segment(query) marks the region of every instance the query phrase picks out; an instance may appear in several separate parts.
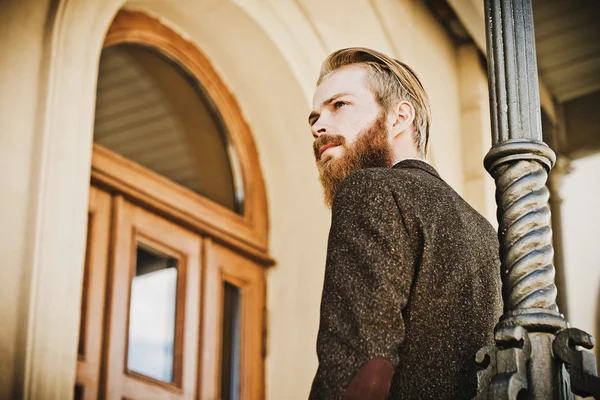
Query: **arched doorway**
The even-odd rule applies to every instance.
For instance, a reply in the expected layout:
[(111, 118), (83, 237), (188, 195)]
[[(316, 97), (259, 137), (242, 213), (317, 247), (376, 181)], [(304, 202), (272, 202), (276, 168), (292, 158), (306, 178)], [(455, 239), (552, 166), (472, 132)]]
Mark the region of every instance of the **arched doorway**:
[(252, 138), (236, 103), (201, 52), (169, 28), (143, 13), (120, 11), (108, 32), (100, 63), (97, 93), (87, 247), (75, 398), (125, 398), (138, 399), (191, 398), (254, 399), (263, 397), (264, 315), (265, 292), (264, 267), (272, 262), (267, 253), (267, 226), (264, 187)]

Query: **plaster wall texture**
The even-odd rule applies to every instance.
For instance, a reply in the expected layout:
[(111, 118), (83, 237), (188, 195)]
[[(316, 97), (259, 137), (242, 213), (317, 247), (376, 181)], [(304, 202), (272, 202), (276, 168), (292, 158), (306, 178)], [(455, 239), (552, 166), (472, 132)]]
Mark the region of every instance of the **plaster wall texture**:
[[(562, 207), (562, 215), (564, 246), (564, 258), (569, 322), (572, 326), (587, 332), (598, 338), (600, 334), (600, 254), (598, 250), (598, 240), (600, 236), (600, 210), (597, 205), (600, 197), (600, 181), (597, 177), (600, 169), (600, 154), (573, 161), (573, 171), (564, 177), (561, 191), (563, 200)], [(595, 350), (597, 357), (599, 353), (597, 344)]]
[[(28, 261), (28, 238), (32, 233), (28, 225), (31, 221), (30, 212), (32, 207), (30, 199), (34, 194), (33, 183), (37, 166), (33, 156), (36, 143), (36, 117), (40, 112), (37, 107), (38, 100), (42, 95), (39, 91), (40, 82), (39, 71), (41, 64), (45, 18), (48, 2), (25, 1), (21, 2), (0, 2), (0, 54), (0, 124), (0, 192), (3, 196), (0, 211), (0, 250), (3, 255), (2, 276), (0, 280), (0, 319), (3, 327), (0, 332), (0, 398), (10, 398), (13, 387), (13, 378), (16, 364), (23, 364), (24, 360), (17, 350), (26, 330), (27, 318), (20, 310), (27, 309), (28, 271), (24, 266)], [(26, 46), (30, 51), (21, 51)], [(29, 85), (21, 85), (26, 80)], [(18, 39), (19, 46), (14, 45)]]

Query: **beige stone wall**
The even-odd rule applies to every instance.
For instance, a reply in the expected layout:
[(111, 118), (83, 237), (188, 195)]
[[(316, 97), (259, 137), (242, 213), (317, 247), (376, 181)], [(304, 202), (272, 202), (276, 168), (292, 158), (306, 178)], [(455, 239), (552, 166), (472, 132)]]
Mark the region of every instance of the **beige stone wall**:
[[(315, 343), (330, 213), (323, 207), (311, 150), (311, 137), (306, 120), (320, 62), (329, 52), (344, 46), (367, 46), (382, 50), (414, 66), (430, 95), (433, 112), (431, 161), (447, 181), (485, 214), (489, 215), (490, 188), (480, 168), (489, 137), (484, 74), (471, 53), (456, 49), (444, 31), (422, 4), (410, 0), (342, 1), (179, 0), (135, 0), (126, 7), (148, 11), (198, 45), (211, 61), (236, 97), (255, 136), (268, 192), (271, 253), (278, 262), (268, 273), (269, 334), (266, 367), (267, 398), (272, 399), (306, 398), (316, 367)], [(9, 322), (0, 334), (2, 365), (0, 398), (14, 388), (25, 388), (26, 398), (69, 398), (72, 392), (80, 295), (96, 72), (102, 40), (111, 19), (124, 1), (55, 2), (49, 11), (43, 1), (7, 0), (1, 3), (0, 44), (4, 46), (0, 66), (3, 83), (0, 87), (0, 137), (2, 212), (1, 238), (7, 256), (0, 286), (2, 320)]]
[[(0, 93), (0, 191), (1, 195), (0, 220), (0, 251), (3, 255), (0, 284), (0, 319), (2, 326), (0, 332), (0, 398), (7, 399), (12, 397), (13, 374), (24, 365), (24, 354), (17, 350), (24, 347), (27, 321), (28, 296), (30, 271), (23, 267), (32, 261), (28, 244), (33, 233), (29, 224), (33, 219), (30, 214), (34, 211), (30, 200), (35, 194), (35, 184), (37, 164), (35, 158), (36, 148), (36, 116), (40, 114), (37, 105), (41, 94), (38, 90), (40, 83), (39, 71), (42, 63), (43, 24), (48, 6), (47, 2), (39, 2), (37, 9), (32, 1), (0, 3)], [(14, 45), (16, 38), (22, 38), (18, 46)], [(29, 48), (27, 53), (22, 48)]]
[(491, 125), (489, 105), (489, 96), (486, 76), (482, 66), (477, 49), (474, 45), (464, 45), (458, 50), (461, 102), (461, 145), (463, 161), (462, 170), (464, 186), (464, 196), (474, 208), (487, 218), (497, 228), (495, 194), (495, 184), (493, 179), (483, 167), (483, 158), (491, 147)]
[[(564, 259), (566, 282), (568, 311), (568, 319), (572, 326), (586, 331), (594, 336), (597, 340), (600, 335), (600, 254), (597, 249), (600, 236), (600, 208), (598, 208), (598, 199), (600, 195), (600, 180), (597, 175), (600, 170), (600, 153), (574, 161), (572, 165), (573, 171), (563, 177), (561, 186), (563, 235), (564, 241)], [(595, 346), (596, 357), (600, 356), (598, 345)]]

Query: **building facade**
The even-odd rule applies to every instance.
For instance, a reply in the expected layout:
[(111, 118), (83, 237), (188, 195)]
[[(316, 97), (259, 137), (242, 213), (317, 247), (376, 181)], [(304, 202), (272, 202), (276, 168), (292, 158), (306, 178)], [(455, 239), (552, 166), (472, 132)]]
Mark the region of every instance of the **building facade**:
[[(5, 258), (0, 281), (0, 360), (0, 398), (58, 399), (79, 398), (181, 398), (306, 399), (317, 364), (315, 348), (329, 218), (322, 200), (311, 148), (312, 138), (306, 121), (321, 61), (331, 52), (342, 47), (365, 46), (391, 54), (414, 68), (429, 94), (433, 116), (429, 161), (447, 182), (495, 225), (494, 183), (481, 164), (491, 144), (488, 89), (481, 37), (481, 8), (469, 0), (442, 3), (405, 0), (312, 1), (308, 0), (87, 0), (6, 0), (0, 4), (0, 144), (1, 235)], [(453, 9), (468, 39), (458, 40), (436, 9)], [(554, 114), (555, 102), (541, 98), (547, 115)]]

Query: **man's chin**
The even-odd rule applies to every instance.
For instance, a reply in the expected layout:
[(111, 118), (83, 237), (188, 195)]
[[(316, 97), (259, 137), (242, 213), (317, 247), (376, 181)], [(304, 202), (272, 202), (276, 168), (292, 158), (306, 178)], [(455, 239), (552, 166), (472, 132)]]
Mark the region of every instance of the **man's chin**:
[(321, 170), (331, 168), (331, 167), (335, 162), (335, 158), (330, 156), (327, 156), (317, 161), (317, 167)]
[(326, 153), (328, 154), (324, 154), (320, 159), (321, 162), (325, 162), (335, 160), (340, 158), (341, 156), (330, 153)]

